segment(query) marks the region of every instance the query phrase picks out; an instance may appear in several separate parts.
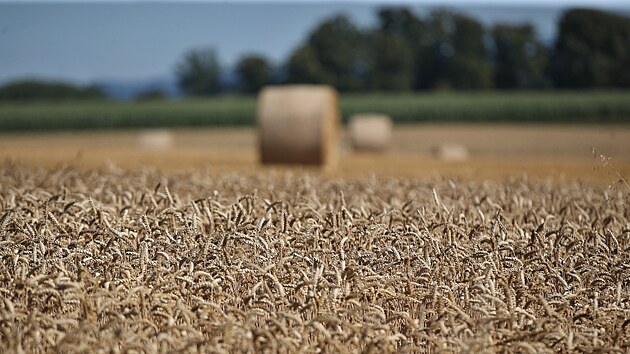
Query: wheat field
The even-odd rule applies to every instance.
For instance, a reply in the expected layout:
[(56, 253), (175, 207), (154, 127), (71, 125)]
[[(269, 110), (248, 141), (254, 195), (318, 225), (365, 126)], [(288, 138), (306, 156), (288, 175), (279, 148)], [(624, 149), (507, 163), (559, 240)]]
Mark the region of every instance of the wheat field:
[[(528, 176), (533, 178), (560, 181), (580, 180), (590, 184), (608, 185), (619, 177), (602, 166), (600, 154), (624, 177), (630, 176), (630, 127), (626, 125), (478, 125), (394, 125), (389, 150), (380, 154), (358, 154), (353, 151), (347, 136), (342, 136), (339, 162), (335, 169), (328, 172), (333, 176), (355, 178), (372, 174), (401, 178), (426, 178), (436, 176), (465, 179), (502, 181), (506, 178)], [(276, 166), (270, 169), (259, 164), (257, 133), (254, 128), (227, 128), (223, 129), (209, 129), (156, 131), (160, 134), (172, 133), (165, 148), (153, 149), (144, 147), (141, 139), (152, 131), (48, 132), (18, 134), (0, 133), (0, 166), (12, 161), (33, 167), (55, 168), (71, 165), (83, 170), (106, 169), (111, 165), (132, 170), (142, 166), (156, 167), (165, 172), (209, 170), (228, 173), (239, 172), (256, 173), (260, 171), (277, 170)], [(431, 153), (442, 146), (461, 145), (467, 149), (469, 158), (463, 161), (445, 161)]]
[(93, 170), (67, 166), (43, 169), (6, 162), (0, 169), (0, 349), (10, 353), (79, 352), (114, 353), (242, 353), (401, 352), (414, 353), (461, 352), (479, 353), (626, 352), (630, 351), (630, 189), (623, 182), (612, 186), (513, 177), (499, 181), (440, 178), (412, 178), (365, 176), (353, 178), (301, 171), (264, 171), (259, 173), (161, 172), (151, 168)]

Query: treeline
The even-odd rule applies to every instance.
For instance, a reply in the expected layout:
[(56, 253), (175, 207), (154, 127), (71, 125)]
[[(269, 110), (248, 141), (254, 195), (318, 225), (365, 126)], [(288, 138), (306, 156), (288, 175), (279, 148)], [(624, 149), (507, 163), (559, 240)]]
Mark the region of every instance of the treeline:
[(488, 29), (474, 18), (447, 10), (437, 10), (422, 18), (406, 7), (385, 7), (378, 10), (378, 22), (375, 28), (360, 29), (347, 16), (338, 15), (321, 22), (293, 52), (284, 64), (276, 65), (262, 55), (254, 54), (243, 56), (234, 67), (238, 78), (234, 85), (225, 85), (216, 51), (210, 49), (189, 51), (178, 66), (177, 75), (181, 89), (188, 95), (209, 95), (229, 90), (245, 93), (255, 93), (266, 84), (301, 83), (329, 84), (344, 92), (448, 90), (583, 88), (629, 88), (630, 82), (630, 19), (613, 13), (587, 9), (572, 9), (565, 12), (558, 23), (557, 38), (549, 47), (538, 38), (531, 24), (498, 24)]
[[(206, 96), (229, 92), (252, 94), (269, 84), (306, 83), (331, 85), (343, 92), (402, 92), (440, 90), (476, 90), (497, 89), (501, 90), (574, 89), (609, 89), (630, 87), (630, 18), (602, 11), (586, 9), (570, 9), (564, 13), (557, 24), (557, 38), (547, 45), (540, 40), (531, 24), (498, 24), (488, 29), (474, 18), (449, 10), (436, 10), (422, 17), (405, 7), (385, 7), (377, 11), (378, 23), (372, 28), (359, 28), (347, 16), (339, 15), (326, 19), (314, 28), (283, 63), (273, 63), (261, 54), (247, 54), (229, 69), (220, 63), (217, 51), (211, 48), (193, 50), (184, 54), (175, 71), (181, 93), (188, 96)], [(0, 101), (66, 100), (107, 98), (105, 92), (97, 86), (80, 86), (59, 82), (45, 82), (28, 80), (10, 83), (0, 88)], [(140, 101), (165, 99), (168, 94), (153, 88), (138, 95)]]
[(10, 101), (27, 102), (41, 100), (53, 100), (57, 101), (74, 100), (97, 100), (107, 98), (102, 89), (96, 86), (79, 86), (63, 82), (31, 80), (22, 80), (20, 81), (12, 82), (0, 87), (0, 101)]

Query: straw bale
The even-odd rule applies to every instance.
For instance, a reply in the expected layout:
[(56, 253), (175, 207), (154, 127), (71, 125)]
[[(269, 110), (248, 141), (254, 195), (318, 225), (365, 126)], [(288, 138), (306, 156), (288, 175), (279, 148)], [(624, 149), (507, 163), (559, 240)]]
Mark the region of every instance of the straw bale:
[(174, 144), (174, 136), (171, 130), (153, 129), (150, 130), (145, 130), (138, 133), (137, 140), (139, 147), (149, 150), (165, 150), (173, 148)]
[(258, 123), (261, 163), (271, 164), (332, 165), (336, 159), (338, 144), (339, 111), (337, 93), (332, 87), (319, 85), (291, 85), (287, 86), (272, 86), (264, 88), (259, 96), (258, 107)]
[(348, 128), (352, 147), (357, 151), (362, 151), (381, 152), (387, 150), (390, 144), (392, 133), (392, 121), (390, 117), (386, 115), (372, 114), (361, 114), (352, 116)]
[(465, 160), (469, 158), (469, 152), (467, 148), (463, 145), (459, 144), (441, 144), (433, 149), (434, 156), (442, 160), (449, 161), (461, 161)]

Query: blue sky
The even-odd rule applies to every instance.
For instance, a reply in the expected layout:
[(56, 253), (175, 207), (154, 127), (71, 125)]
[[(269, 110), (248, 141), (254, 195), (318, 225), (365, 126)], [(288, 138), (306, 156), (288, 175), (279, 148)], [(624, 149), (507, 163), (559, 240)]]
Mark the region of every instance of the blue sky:
[[(264, 1), (200, 2), (89, 2), (9, 2), (0, 0), (0, 84), (11, 80), (28, 77), (68, 80), (84, 83), (103, 80), (144, 80), (157, 78), (172, 77), (176, 65), (186, 51), (192, 48), (213, 47), (218, 50), (221, 61), (227, 66), (235, 62), (241, 55), (252, 52), (262, 53), (278, 63), (285, 59), (315, 25), (323, 19), (337, 13), (346, 13), (360, 26), (369, 26), (375, 23), (375, 10), (384, 3), (404, 3), (413, 7), (421, 16), (437, 3), (444, 4), (448, 2), (427, 1), (407, 2), (382, 0), (378, 1), (315, 2), (306, 0), (269, 3)], [(555, 22), (565, 4), (580, 5), (588, 4), (608, 8), (622, 7), (630, 14), (630, 3), (619, 1), (556, 0), (553, 7), (532, 6), (531, 3), (549, 3), (545, 1), (513, 1), (487, 0), (481, 3), (501, 3), (501, 6), (479, 6), (480, 1), (458, 0), (455, 9), (469, 14), (488, 24), (496, 22), (534, 22), (542, 38), (552, 38)]]

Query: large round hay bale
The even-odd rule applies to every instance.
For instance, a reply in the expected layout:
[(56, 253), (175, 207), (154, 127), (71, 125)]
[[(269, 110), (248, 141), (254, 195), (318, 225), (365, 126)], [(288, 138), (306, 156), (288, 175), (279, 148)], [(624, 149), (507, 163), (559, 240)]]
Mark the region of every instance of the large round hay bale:
[(336, 158), (338, 139), (339, 113), (337, 93), (333, 88), (327, 86), (313, 85), (291, 85), (287, 86), (273, 86), (264, 88), (259, 96), (257, 116), (259, 128), (259, 137), (261, 161), (266, 164), (276, 163), (281, 164), (328, 165), (333, 163)]
[(378, 152), (386, 150), (389, 147), (392, 134), (392, 121), (389, 116), (376, 114), (359, 114), (351, 117), (348, 128), (351, 145), (357, 151), (363, 151)]
[(137, 142), (139, 146), (143, 149), (152, 150), (167, 150), (173, 148), (175, 139), (173, 134), (170, 130), (154, 129), (150, 129), (148, 130), (140, 131), (137, 136)]
[(461, 161), (465, 160), (469, 158), (469, 152), (467, 148), (463, 145), (457, 144), (449, 144), (445, 143), (433, 148), (434, 156), (442, 160), (447, 161)]

